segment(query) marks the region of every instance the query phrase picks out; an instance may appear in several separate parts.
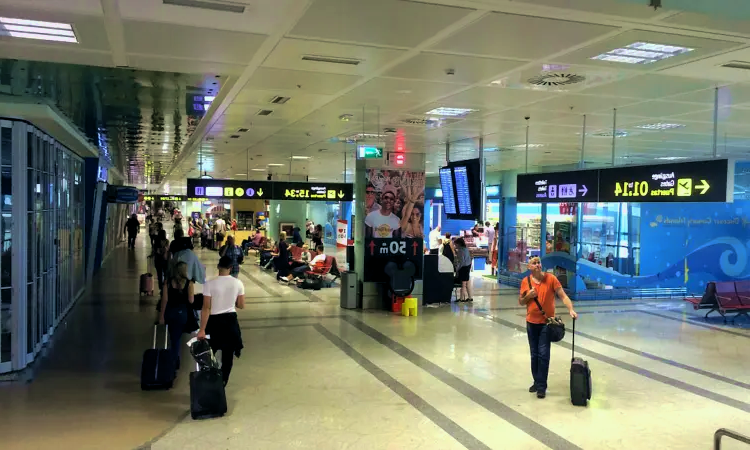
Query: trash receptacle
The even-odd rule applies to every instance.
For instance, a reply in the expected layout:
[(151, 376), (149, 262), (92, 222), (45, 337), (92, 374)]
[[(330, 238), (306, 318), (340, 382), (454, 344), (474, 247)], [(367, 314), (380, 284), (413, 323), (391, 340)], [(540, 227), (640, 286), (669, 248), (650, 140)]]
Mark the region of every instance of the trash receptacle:
[(357, 291), (358, 285), (356, 272), (343, 272), (341, 275), (340, 302), (340, 307), (347, 309), (358, 309), (358, 298)]

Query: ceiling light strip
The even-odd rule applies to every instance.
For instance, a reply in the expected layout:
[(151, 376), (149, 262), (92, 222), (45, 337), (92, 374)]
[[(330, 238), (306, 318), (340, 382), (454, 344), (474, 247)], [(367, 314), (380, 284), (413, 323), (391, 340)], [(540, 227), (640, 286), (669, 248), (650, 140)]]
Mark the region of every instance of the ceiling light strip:
[(30, 26), (36, 27), (51, 28), (72, 30), (72, 26), (70, 24), (50, 22), (23, 19), (0, 17), (0, 24), (10, 24)]
[(17, 32), (4, 30), (0, 29), (0, 36), (7, 36), (17, 38), (21, 38), (41, 40), (60, 42), (79, 43), (75, 37), (65, 36), (59, 36), (46, 34), (30, 33)]

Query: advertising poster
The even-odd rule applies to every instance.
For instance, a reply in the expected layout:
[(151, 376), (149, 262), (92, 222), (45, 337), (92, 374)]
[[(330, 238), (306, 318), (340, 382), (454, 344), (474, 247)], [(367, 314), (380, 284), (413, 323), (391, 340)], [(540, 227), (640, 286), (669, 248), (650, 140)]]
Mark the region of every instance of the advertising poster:
[(417, 269), (415, 278), (420, 280), (424, 242), (424, 204), (425, 176), (423, 172), (417, 172), (381, 169), (368, 169), (365, 176), (367, 180), (365, 206), (366, 210), (365, 225), (365, 281), (388, 281), (383, 269), (388, 261), (402, 262), (408, 260), (413, 262)]

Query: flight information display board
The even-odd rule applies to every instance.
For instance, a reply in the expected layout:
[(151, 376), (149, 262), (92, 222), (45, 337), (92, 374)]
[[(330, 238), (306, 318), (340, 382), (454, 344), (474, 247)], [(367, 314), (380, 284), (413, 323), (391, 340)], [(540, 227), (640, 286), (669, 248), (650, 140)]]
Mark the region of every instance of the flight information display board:
[(439, 174), (440, 174), (441, 189), (443, 196), (443, 205), (446, 215), (452, 215), (457, 213), (456, 204), (456, 200), (454, 195), (454, 191), (452, 171), (450, 167), (440, 168)]
[(600, 188), (599, 201), (604, 202), (727, 202), (729, 164), (727, 159), (705, 161), (643, 166), (632, 166), (618, 167), (600, 170)]
[(547, 203), (570, 202), (599, 202), (599, 170), (582, 170), (580, 171), (528, 174), (517, 175), (517, 203)]
[(276, 200), (292, 200), (321, 201), (353, 201), (353, 185), (345, 183), (321, 183), (299, 182), (273, 182), (273, 190), (272, 198)]
[(187, 179), (188, 196), (195, 197), (218, 199), (233, 199), (290, 200), (319, 201), (353, 201), (353, 185), (345, 183), (281, 182), (265, 181), (231, 180), (213, 179)]
[(473, 215), (472, 203), (467, 170), (466, 166), (457, 166), (453, 168), (456, 193), (456, 201), (458, 208), (458, 214), (465, 215)]

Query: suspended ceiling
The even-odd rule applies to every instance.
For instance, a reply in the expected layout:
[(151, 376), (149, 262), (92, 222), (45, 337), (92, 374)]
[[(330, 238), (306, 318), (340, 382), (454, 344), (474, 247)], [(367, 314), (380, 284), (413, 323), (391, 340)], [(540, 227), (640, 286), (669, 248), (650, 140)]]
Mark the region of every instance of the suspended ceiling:
[[(750, 71), (721, 67), (731, 61), (750, 61), (750, 22), (731, 18), (750, 18), (750, 9), (731, 16), (723, 13), (717, 0), (715, 13), (669, 9), (676, 1), (662, 0), (666, 8), (655, 11), (642, 2), (626, 0), (451, 0), (436, 1), (364, 0), (234, 0), (247, 6), (241, 15), (165, 4), (157, 0), (0, 0), (4, 16), (71, 22), (81, 44), (54, 44), (0, 37), (0, 52), (4, 57), (108, 67), (125, 66), (141, 71), (174, 72), (199, 76), (226, 75), (227, 81), (204, 119), (182, 145), (151, 182), (168, 184), (172, 192), (179, 192), (187, 176), (196, 176), (200, 167), (216, 178), (262, 178), (268, 173), (303, 175), (322, 180), (341, 180), (352, 166), (355, 143), (345, 141), (360, 132), (374, 135), (391, 149), (398, 135), (408, 152), (426, 153), (429, 173), (445, 162), (445, 142), (451, 142), (451, 158), (475, 157), (481, 135), (488, 152), (489, 170), (525, 170), (526, 126), (531, 146), (528, 161), (530, 171), (578, 163), (585, 140), (585, 160), (591, 165), (610, 165), (614, 141), (616, 164), (651, 163), (668, 159), (712, 156), (715, 88), (719, 89), (718, 153), (723, 156), (748, 158), (750, 135), (746, 125), (750, 116)], [(649, 64), (629, 64), (596, 60), (591, 57), (638, 42), (687, 47), (694, 51)], [(466, 116), (451, 118), (424, 114), (437, 107), (474, 109)], [(337, 64), (302, 59), (313, 55), (349, 59), (358, 64)], [(655, 124), (674, 124), (680, 128), (654, 130)], [(270, 101), (278, 96), (290, 99), (281, 105)], [(270, 115), (257, 115), (260, 110), (272, 110)]]

